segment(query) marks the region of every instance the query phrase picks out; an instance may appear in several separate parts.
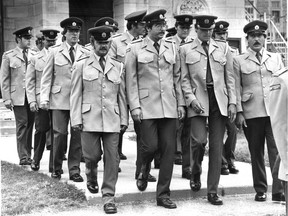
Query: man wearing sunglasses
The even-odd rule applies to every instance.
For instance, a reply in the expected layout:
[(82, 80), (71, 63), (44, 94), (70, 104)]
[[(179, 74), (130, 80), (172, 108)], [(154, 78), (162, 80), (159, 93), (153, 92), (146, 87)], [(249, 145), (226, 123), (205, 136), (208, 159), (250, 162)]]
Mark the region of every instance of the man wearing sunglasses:
[(26, 93), (25, 84), (25, 75), (28, 65), (30, 61), (30, 56), (36, 54), (36, 53), (30, 50), (32, 34), (31, 35), (32, 27), (25, 27), (14, 32), (15, 40), (17, 44), (16, 48), (8, 51), (3, 54), (1, 68), (1, 90), (4, 104), (6, 108), (14, 112), (16, 123), (16, 129), (17, 147), (18, 155), (20, 160), (19, 165), (30, 165), (32, 161), (31, 157), (32, 141), (32, 132), (34, 121), (34, 113), (30, 111)]

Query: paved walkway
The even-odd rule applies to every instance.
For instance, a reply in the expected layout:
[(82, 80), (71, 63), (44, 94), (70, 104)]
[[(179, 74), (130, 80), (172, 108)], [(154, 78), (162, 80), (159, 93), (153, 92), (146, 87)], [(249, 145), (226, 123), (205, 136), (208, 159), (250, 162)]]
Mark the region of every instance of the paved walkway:
[[(128, 158), (127, 160), (121, 161), (120, 166), (122, 171), (119, 175), (118, 181), (116, 187), (116, 195), (118, 203), (125, 202), (136, 201), (155, 200), (156, 183), (149, 183), (145, 192), (139, 192), (136, 186), (136, 182), (134, 178), (135, 174), (136, 148), (136, 142), (128, 138), (135, 136), (134, 132), (127, 132), (124, 134), (123, 147), (123, 152)], [(226, 195), (241, 194), (254, 193), (254, 189), (252, 187), (252, 173), (250, 164), (240, 162), (236, 162), (236, 166), (241, 171), (236, 175), (221, 176), (219, 188), (219, 194)], [(180, 165), (174, 165), (173, 178), (171, 184), (171, 198), (192, 198), (202, 196), (206, 196), (207, 192), (207, 174), (208, 160), (205, 156), (203, 163), (203, 174), (201, 175), (202, 189), (198, 192), (193, 192), (190, 190), (189, 181), (181, 177), (182, 171)], [(19, 163), (16, 147), (16, 140), (15, 135), (4, 137), (0, 137), (0, 158), (2, 160), (17, 164)], [(102, 203), (101, 197), (101, 193), (96, 194), (91, 194), (86, 188), (85, 164), (81, 162), (81, 174), (85, 180), (83, 183), (75, 183), (69, 180), (69, 177), (67, 169), (67, 161), (64, 161), (63, 165), (64, 173), (62, 176), (61, 181), (73, 184), (80, 189), (84, 190), (88, 201), (92, 204), (98, 204)], [(45, 150), (39, 172), (49, 175), (48, 168), (49, 151)], [(98, 182), (101, 187), (103, 172), (103, 163), (100, 162), (98, 170)], [(272, 182), (271, 175), (269, 168), (267, 168), (267, 174), (269, 186)], [(151, 174), (158, 178), (158, 170), (154, 169), (152, 164)], [(29, 166), (26, 168), (30, 170)]]

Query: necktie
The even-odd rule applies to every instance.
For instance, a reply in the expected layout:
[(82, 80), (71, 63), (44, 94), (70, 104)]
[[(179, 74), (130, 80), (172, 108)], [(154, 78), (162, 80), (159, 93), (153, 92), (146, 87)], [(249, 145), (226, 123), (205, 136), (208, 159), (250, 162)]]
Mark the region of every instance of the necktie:
[(159, 50), (160, 46), (156, 41), (153, 46), (154, 46), (158, 54), (159, 54)]
[(99, 63), (104, 73), (105, 69), (105, 60), (103, 56), (101, 56), (99, 60)]
[(184, 44), (185, 42), (185, 40), (183, 38), (180, 43), (180, 45)]
[(73, 50), (74, 52), (74, 48), (72, 45), (69, 50), (69, 54), (73, 65), (75, 59), (74, 54)]
[(260, 52), (257, 52), (256, 54), (256, 58), (257, 58), (260, 64), (261, 64), (261, 56)]
[(27, 69), (28, 59), (26, 55), (27, 50), (25, 49), (23, 49), (22, 53), (23, 51), (23, 58), (25, 62), (25, 66)]
[(213, 85), (213, 80), (212, 76), (211, 71), (209, 60), (209, 55), (207, 45), (208, 47), (208, 44), (205, 40), (203, 43), (202, 41), (202, 46), (207, 56), (207, 66), (206, 79), (206, 83), (211, 85), (212, 83)]

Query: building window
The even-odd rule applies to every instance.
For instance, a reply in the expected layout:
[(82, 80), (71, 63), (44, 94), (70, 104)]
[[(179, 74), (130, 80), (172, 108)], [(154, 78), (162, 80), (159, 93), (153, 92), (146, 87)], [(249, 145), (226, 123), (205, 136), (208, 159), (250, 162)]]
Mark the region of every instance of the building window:
[(253, 18), (254, 16), (254, 9), (252, 5), (254, 5), (254, 1), (252, 0), (245, 0), (245, 16), (246, 20), (251, 21), (255, 18)]
[(271, 1), (271, 4), (272, 8), (278, 8), (276, 9), (280, 8), (280, 2), (278, 1)]
[(274, 22), (276, 23), (280, 23), (280, 11), (272, 11), (272, 17)]

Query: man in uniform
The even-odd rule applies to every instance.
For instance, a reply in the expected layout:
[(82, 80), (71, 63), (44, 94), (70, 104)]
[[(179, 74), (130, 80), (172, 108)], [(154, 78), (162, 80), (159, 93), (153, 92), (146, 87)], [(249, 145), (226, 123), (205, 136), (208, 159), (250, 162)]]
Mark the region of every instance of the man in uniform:
[(32, 161), (31, 157), (32, 141), (32, 133), (34, 121), (34, 113), (30, 111), (26, 93), (25, 84), (25, 76), (28, 64), (30, 60), (30, 55), (37, 54), (30, 50), (32, 34), (31, 35), (32, 27), (25, 27), (14, 32), (15, 40), (17, 44), (16, 48), (13, 49), (4, 53), (2, 58), (1, 71), (1, 91), (4, 104), (6, 108), (14, 112), (16, 123), (16, 130), (17, 148), (18, 154), (20, 161), (19, 165), (30, 165)]
[[(68, 129), (70, 113), (70, 104), (71, 76), (72, 68), (74, 61), (84, 56), (89, 55), (89, 51), (80, 45), (78, 43), (81, 27), (83, 22), (80, 18), (72, 17), (61, 21), (60, 26), (64, 29), (63, 34), (66, 39), (63, 43), (50, 48), (50, 52), (47, 59), (47, 63), (42, 75), (40, 101), (41, 105), (40, 108), (52, 110), (53, 140), (53, 172), (51, 175), (52, 178), (59, 179), (61, 178), (61, 174), (63, 159), (67, 143)], [(68, 165), (70, 180), (77, 182), (82, 182), (83, 180), (80, 174), (81, 146), (80, 132), (71, 130), (71, 134), (68, 158)]]
[[(228, 175), (229, 173), (233, 174), (237, 174), (239, 171), (235, 166), (234, 162), (235, 160), (235, 156), (234, 154), (236, 145), (237, 137), (237, 128), (234, 121), (232, 124), (229, 120), (227, 120), (226, 125), (227, 133), (227, 137), (225, 143), (223, 147), (222, 160), (221, 174), (224, 175)], [(229, 23), (225, 21), (219, 21), (215, 23), (215, 26), (212, 37), (213, 37), (215, 41), (219, 41), (218, 40), (226, 42), (228, 37), (228, 29)], [(233, 56), (233, 57), (238, 55), (239, 54), (238, 49), (230, 46), (228, 46)]]
[[(256, 20), (246, 24), (243, 30), (247, 34), (246, 38), (248, 42), (248, 48), (247, 52), (234, 58), (234, 71), (236, 75), (237, 103), (237, 119), (236, 123), (239, 128), (243, 127), (244, 133), (247, 140), (251, 157), (253, 180), (253, 185), (256, 192), (255, 201), (266, 201), (267, 197), (266, 193), (268, 188), (265, 169), (264, 156), (265, 140), (266, 140), (271, 172), (274, 166), (278, 153), (271, 126), (269, 107), (269, 85), (273, 74), (275, 73), (283, 67), (281, 56), (277, 53), (269, 53), (264, 47), (266, 35), (265, 31), (267, 30), (268, 24), (260, 20)], [(277, 177), (273, 176), (272, 191), (272, 200), (277, 200), (283, 193), (283, 188), (280, 181)]]
[(50, 29), (45, 29), (40, 31), (43, 33), (43, 40), (44, 48), (39, 52), (31, 58), (31, 62), (28, 66), (26, 76), (26, 87), (27, 97), (30, 108), (31, 111), (35, 113), (35, 123), (34, 146), (34, 153), (33, 160), (31, 165), (31, 169), (35, 171), (39, 170), (40, 166), (40, 161), (42, 157), (45, 148), (46, 138), (46, 133), (50, 128), (50, 119), (48, 110), (39, 109), (40, 105), (40, 86), (42, 74), (44, 68), (46, 64), (46, 59), (48, 55), (48, 48), (55, 45), (58, 30)]
[(201, 187), (201, 182), (200, 178), (202, 170), (202, 163), (205, 150), (205, 146), (207, 143), (207, 131), (206, 127), (208, 118), (209, 146), (209, 159), (207, 189), (208, 201), (214, 205), (222, 205), (223, 203), (217, 193), (220, 176), (223, 141), (225, 130), (225, 124), (228, 116), (232, 123), (236, 116), (236, 103), (235, 82), (233, 70), (233, 60), (227, 44), (223, 42), (215, 41), (211, 38), (215, 23), (216, 16), (204, 15), (199, 15), (193, 18), (196, 19), (195, 29), (197, 36), (195, 40), (180, 47), (181, 65), (182, 77), (183, 75), (182, 85), (183, 93), (186, 100), (187, 110), (191, 123), (190, 141), (191, 149), (191, 162), (192, 174), (190, 182), (190, 186), (193, 191), (199, 191)]
[(38, 33), (37, 35), (36, 33), (36, 39), (35, 41), (36, 47), (33, 47), (32, 50), (36, 52), (37, 52), (41, 51), (44, 47), (43, 39), (44, 41), (43, 35), (42, 33)]
[[(180, 165), (182, 165), (182, 178), (185, 178), (190, 180), (191, 176), (190, 155), (190, 144), (189, 140), (190, 134), (190, 120), (189, 120), (186, 115), (185, 117), (182, 121), (177, 120), (176, 129), (177, 129), (176, 134), (177, 139), (175, 140), (177, 141), (175, 159), (174, 163)], [(177, 15), (173, 17), (176, 19), (175, 26), (177, 33), (173, 36), (170, 38), (175, 41), (177, 50), (179, 51), (181, 45), (185, 44), (185, 43), (193, 41), (193, 39), (189, 36), (191, 28), (191, 26), (193, 22), (193, 16), (187, 14), (183, 14), (181, 15)]]
[[(139, 11), (128, 14), (125, 18), (127, 21), (127, 31), (121, 34), (116, 35), (112, 37), (111, 48), (109, 52), (109, 55), (115, 58), (124, 63), (125, 63), (126, 48), (131, 42), (136, 40), (140, 38), (141, 36), (145, 34), (146, 29), (145, 28), (145, 22), (141, 21), (146, 14), (148, 12), (144, 9), (143, 11)], [(136, 167), (135, 178), (136, 180), (139, 174), (142, 162), (140, 150), (141, 138), (140, 128), (138, 122), (134, 122), (134, 128), (137, 136), (136, 140), (137, 144), (137, 154)], [(125, 127), (120, 133), (119, 140), (118, 150), (119, 154), (121, 160), (126, 160), (127, 158), (122, 152), (122, 145), (123, 135), (126, 129)], [(149, 173), (148, 181), (155, 182), (156, 178)]]
[(71, 121), (73, 129), (81, 131), (81, 135), (83, 154), (85, 159), (87, 180), (87, 188), (92, 193), (98, 193), (97, 171), (98, 163), (101, 159), (102, 150), (101, 149), (101, 139), (103, 144), (104, 158), (104, 173), (101, 191), (104, 204), (104, 209), (105, 213), (116, 213), (117, 209), (115, 205), (115, 187), (118, 176), (119, 159), (118, 150), (118, 144), (120, 128), (128, 125), (127, 105), (125, 93), (125, 80), (122, 73), (124, 68), (122, 63), (114, 58), (107, 55), (111, 44), (110, 38), (113, 28), (106, 26), (90, 28), (88, 31), (91, 35), (91, 43), (93, 47), (93, 54), (78, 60), (72, 73), (71, 87)]
[(146, 27), (148, 34), (145, 38), (134, 41), (127, 47), (125, 63), (126, 67), (126, 83), (127, 95), (133, 120), (140, 123), (141, 137), (143, 141), (141, 145), (142, 163), (141, 169), (137, 181), (137, 186), (140, 191), (144, 191), (147, 187), (147, 181), (150, 168), (150, 164), (153, 159), (155, 153), (159, 148), (161, 157), (158, 183), (156, 196), (157, 200), (157, 205), (167, 208), (177, 208), (176, 204), (170, 200), (170, 184), (173, 170), (176, 136), (176, 118), (182, 119), (185, 116), (184, 103), (180, 82), (180, 73), (179, 56), (173, 41), (164, 39), (166, 27), (165, 14), (167, 10), (161, 9), (146, 15), (143, 19), (146, 23)]

